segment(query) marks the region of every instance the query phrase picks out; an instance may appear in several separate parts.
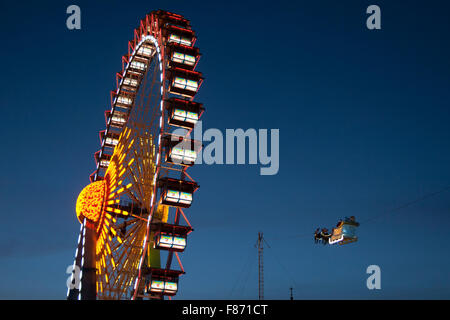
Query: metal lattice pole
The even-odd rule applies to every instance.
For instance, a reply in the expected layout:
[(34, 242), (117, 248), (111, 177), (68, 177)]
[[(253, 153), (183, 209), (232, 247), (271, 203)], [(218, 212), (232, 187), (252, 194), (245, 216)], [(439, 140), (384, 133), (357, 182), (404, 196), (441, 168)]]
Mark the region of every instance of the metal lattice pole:
[(259, 300), (264, 300), (264, 277), (263, 270), (264, 272), (263, 265), (263, 233), (259, 231), (258, 236), (257, 246), (258, 250), (258, 262), (259, 270), (258, 274), (259, 278), (258, 277), (259, 289)]

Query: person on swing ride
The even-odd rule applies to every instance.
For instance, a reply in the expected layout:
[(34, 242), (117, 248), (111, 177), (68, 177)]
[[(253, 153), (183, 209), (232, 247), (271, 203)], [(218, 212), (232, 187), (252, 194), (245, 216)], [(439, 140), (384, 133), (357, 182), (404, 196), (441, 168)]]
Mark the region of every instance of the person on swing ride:
[(314, 233), (314, 240), (316, 244), (318, 243), (321, 238), (320, 233), (320, 228), (317, 228)]
[(322, 241), (325, 246), (328, 242), (328, 238), (329, 239), (331, 235), (329, 233), (327, 228), (322, 228), (320, 235), (321, 235)]

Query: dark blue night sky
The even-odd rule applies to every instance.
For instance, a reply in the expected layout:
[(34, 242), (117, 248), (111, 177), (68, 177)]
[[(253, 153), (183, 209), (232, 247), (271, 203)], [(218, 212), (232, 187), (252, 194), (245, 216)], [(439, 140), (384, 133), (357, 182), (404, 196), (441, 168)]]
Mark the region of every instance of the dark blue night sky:
[[(121, 56), (125, 54), (134, 29), (146, 13), (159, 8), (186, 15), (197, 32), (199, 46), (203, 55), (197, 68), (207, 77), (196, 100), (205, 104), (204, 128), (257, 128), (280, 128), (280, 171), (276, 176), (259, 176), (259, 165), (200, 165), (189, 170), (201, 187), (188, 214), (195, 231), (182, 258), (187, 274), (181, 278), (178, 299), (257, 299), (257, 252), (254, 247), (258, 231), (263, 231), (271, 247), (265, 250), (265, 299), (289, 299), (289, 287), (293, 286), (295, 299), (407, 299), (450, 298), (449, 252), (450, 190), (398, 210), (392, 210), (450, 185), (450, 88), (449, 4), (444, 1), (261, 1), (52, 1), (4, 2), (0, 3), (2, 76), (1, 81), (1, 164), (0, 191), (2, 219), (0, 242), (0, 299), (66, 299), (66, 267), (73, 262), (79, 226), (75, 213), (75, 201), (95, 167), (93, 153), (99, 149), (98, 131), (104, 128), (104, 112), (109, 106), (109, 93), (115, 86), (115, 73), (121, 70)], [(312, 234), (316, 227), (333, 227), (339, 218), (353, 215), (361, 222), (359, 242), (342, 247), (313, 245)], [(66, 7), (72, 4), (80, 5), (82, 15), (82, 30), (70, 32), (66, 27)], [(371, 31), (366, 28), (366, 7), (378, 3), (382, 14), (382, 30)], [(381, 267), (381, 290), (368, 290), (366, 269), (371, 263)]]

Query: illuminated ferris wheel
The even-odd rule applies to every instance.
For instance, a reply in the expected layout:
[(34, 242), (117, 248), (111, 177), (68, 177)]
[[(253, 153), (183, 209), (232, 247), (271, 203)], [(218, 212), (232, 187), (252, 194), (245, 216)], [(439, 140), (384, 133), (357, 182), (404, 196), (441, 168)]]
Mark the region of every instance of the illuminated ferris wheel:
[[(202, 73), (195, 71), (200, 56), (198, 48), (194, 46), (196, 38), (189, 21), (180, 15), (159, 10), (146, 15), (134, 32), (132, 40), (128, 42), (128, 53), (122, 57), (122, 71), (116, 75), (117, 89), (111, 92), (111, 109), (105, 112), (106, 129), (100, 132), (101, 149), (95, 153), (97, 167), (90, 177), (91, 183), (81, 191), (76, 204), (77, 217), (81, 224), (72, 277), (72, 284), (68, 291), (68, 299), (161, 299), (177, 294), (179, 276), (184, 273), (179, 254), (185, 250), (188, 234), (193, 231), (183, 209), (191, 207), (194, 194), (199, 187), (186, 171), (195, 161), (201, 146), (198, 141), (190, 139), (190, 133), (204, 111), (202, 104), (192, 101), (203, 82)], [(174, 266), (174, 255), (179, 267)]]

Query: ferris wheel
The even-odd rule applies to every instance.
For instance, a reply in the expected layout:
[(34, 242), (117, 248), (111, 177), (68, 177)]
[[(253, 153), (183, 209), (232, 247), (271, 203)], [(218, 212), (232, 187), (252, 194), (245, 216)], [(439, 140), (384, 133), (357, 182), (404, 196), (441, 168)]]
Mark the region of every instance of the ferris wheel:
[(100, 132), (101, 149), (95, 153), (96, 169), (90, 176), (91, 183), (83, 189), (77, 199), (76, 208), (77, 217), (81, 225), (70, 284), (67, 299), (161, 299), (177, 294), (179, 276), (185, 273), (179, 256), (187, 246), (187, 237), (193, 230), (184, 210), (190, 207), (195, 193), (199, 186), (185, 170), (193, 165), (202, 146), (200, 142), (190, 139), (190, 133), (203, 114), (203, 104), (193, 101), (203, 81), (202, 73), (195, 71), (200, 56), (199, 49), (195, 45), (196, 37), (189, 21), (180, 15), (160, 10), (147, 14), (134, 31), (132, 40), (128, 42), (128, 53), (122, 57), (122, 71), (116, 74), (117, 88), (111, 92), (111, 109), (105, 112), (106, 129)]

